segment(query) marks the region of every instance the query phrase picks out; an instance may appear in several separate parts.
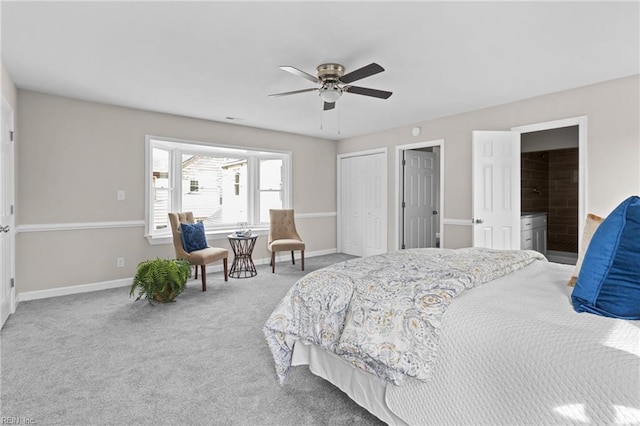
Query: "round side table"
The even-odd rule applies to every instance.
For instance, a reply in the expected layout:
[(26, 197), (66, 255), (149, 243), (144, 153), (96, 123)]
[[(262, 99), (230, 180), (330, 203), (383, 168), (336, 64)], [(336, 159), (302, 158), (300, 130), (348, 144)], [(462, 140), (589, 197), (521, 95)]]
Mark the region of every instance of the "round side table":
[(228, 235), (228, 239), (234, 254), (234, 258), (229, 272), (229, 276), (235, 278), (250, 278), (258, 274), (252, 259), (252, 253), (258, 236), (256, 235), (248, 236), (244, 237), (233, 234)]

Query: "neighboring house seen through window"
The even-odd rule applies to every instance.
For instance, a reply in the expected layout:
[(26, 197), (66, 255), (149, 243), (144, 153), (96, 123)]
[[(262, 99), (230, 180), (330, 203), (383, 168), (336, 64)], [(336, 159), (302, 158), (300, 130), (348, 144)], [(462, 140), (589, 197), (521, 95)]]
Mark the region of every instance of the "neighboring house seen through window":
[(208, 232), (226, 232), (237, 227), (239, 222), (246, 222), (249, 227), (269, 226), (269, 209), (289, 207), (291, 190), (290, 174), (291, 166), (291, 154), (287, 152), (271, 152), (167, 139), (147, 136), (147, 174), (149, 181), (147, 188), (147, 236), (151, 238), (170, 236), (168, 212), (192, 211), (197, 221), (203, 221)]

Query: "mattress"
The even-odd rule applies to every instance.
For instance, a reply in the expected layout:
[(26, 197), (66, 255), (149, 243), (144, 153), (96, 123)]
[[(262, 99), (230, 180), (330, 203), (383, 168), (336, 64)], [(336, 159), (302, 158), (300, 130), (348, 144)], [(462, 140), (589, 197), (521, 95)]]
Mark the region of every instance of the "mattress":
[(309, 364), (311, 371), (335, 384), (359, 404), (387, 423), (420, 425), (433, 424), (612, 424), (623, 425), (640, 424), (640, 321), (628, 321), (574, 312), (569, 301), (571, 290), (566, 284), (574, 266), (542, 262), (535, 262), (521, 270), (464, 293), (448, 309), (443, 319), (440, 345), (432, 378), (427, 382), (410, 379), (402, 386), (396, 386), (352, 367), (340, 358), (315, 346), (308, 347), (297, 342), (294, 351), (294, 364)]

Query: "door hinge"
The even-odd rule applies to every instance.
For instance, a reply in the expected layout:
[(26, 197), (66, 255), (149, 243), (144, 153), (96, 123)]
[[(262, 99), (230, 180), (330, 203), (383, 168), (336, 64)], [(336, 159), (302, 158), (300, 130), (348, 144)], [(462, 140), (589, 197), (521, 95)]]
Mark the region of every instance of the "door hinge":
[(406, 249), (406, 245), (403, 243), (401, 247), (401, 249)]
[(13, 141), (14, 139), (14, 131), (10, 131), (10, 141)]
[(405, 208), (406, 206), (406, 204), (404, 200), (402, 203), (402, 208)]
[(14, 278), (11, 278), (10, 280), (10, 284), (11, 288), (14, 288), (15, 286)]
[(405, 166), (406, 165), (406, 161), (404, 158), (402, 161), (402, 165)]
[(13, 215), (14, 213), (14, 205), (11, 205), (10, 208), (10, 215)]

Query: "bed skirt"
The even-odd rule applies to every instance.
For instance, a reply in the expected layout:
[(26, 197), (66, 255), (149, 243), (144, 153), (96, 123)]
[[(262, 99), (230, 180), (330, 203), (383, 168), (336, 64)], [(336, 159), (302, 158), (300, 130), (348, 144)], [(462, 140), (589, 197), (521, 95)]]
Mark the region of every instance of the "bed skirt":
[(308, 365), (309, 370), (314, 374), (330, 382), (344, 392), (354, 401), (384, 422), (390, 425), (406, 426), (408, 424), (390, 410), (386, 403), (386, 388), (393, 385), (385, 381), (352, 366), (342, 359), (318, 346), (299, 340), (295, 342), (292, 358), (292, 366)]

